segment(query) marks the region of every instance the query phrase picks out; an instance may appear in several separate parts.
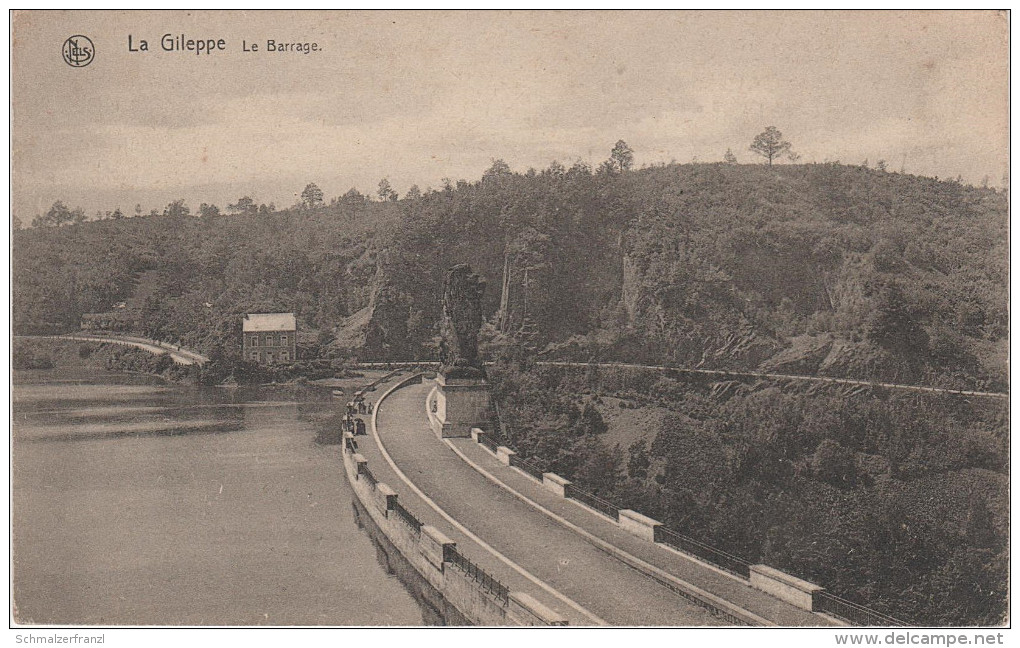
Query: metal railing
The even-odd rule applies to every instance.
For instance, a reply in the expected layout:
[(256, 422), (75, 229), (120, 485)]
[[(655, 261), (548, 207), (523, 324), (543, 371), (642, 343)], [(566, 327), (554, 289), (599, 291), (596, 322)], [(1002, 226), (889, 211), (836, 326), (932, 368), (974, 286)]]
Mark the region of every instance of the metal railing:
[(455, 549), (450, 549), (445, 557), (452, 564), (462, 571), (469, 577), (479, 583), (483, 590), (491, 594), (504, 605), (508, 604), (509, 591), (507, 587), (462, 555)]
[(490, 416), (490, 427), (493, 429), (489, 432), (495, 436), (503, 439), (507, 438), (505, 427), (503, 423), (503, 419), (498, 402), (494, 399), (492, 402), (493, 409)]
[(359, 464), (358, 471), (358, 475), (364, 477), (374, 491), (378, 482), (366, 464), (362, 463), (363, 464)]
[(509, 458), (509, 462), (511, 466), (516, 467), (533, 477), (541, 481), (543, 480), (543, 473), (545, 472), (539, 465), (528, 460), (524, 459), (517, 455), (511, 455)]
[[(750, 579), (750, 563), (739, 557), (674, 531), (664, 526), (657, 526), (655, 532), (655, 541), (668, 545), (675, 549), (695, 556), (744, 579)], [(889, 626), (900, 627), (910, 625), (905, 622), (846, 600), (824, 591), (815, 594), (814, 611), (827, 613), (859, 626)], [(583, 504), (619, 522), (619, 506), (570, 484), (565, 487), (565, 496)], [(542, 482), (544, 471), (536, 462), (512, 454), (509, 458), (509, 464)], [(682, 596), (737, 624), (745, 625), (747, 621), (702, 601), (698, 598), (677, 589)], [(479, 442), (495, 453), (501, 439), (491, 434), (479, 436)], [(502, 423), (497, 406), (493, 428), (502, 431)]]
[(662, 526), (658, 526), (655, 531), (655, 541), (668, 545), (678, 550), (691, 554), (727, 571), (746, 579), (750, 578), (750, 563), (738, 557)]
[(423, 523), (419, 520), (399, 503), (399, 501), (395, 501), (393, 509), (397, 513), (397, 518), (413, 530), (416, 534), (420, 534)]
[(880, 613), (839, 597), (827, 592), (822, 591), (815, 594), (815, 611), (824, 612), (843, 619), (857, 626), (877, 626), (881, 627), (890, 626), (899, 627), (908, 625), (907, 623), (884, 614)]
[(483, 434), (479, 436), (479, 443), (488, 449), (495, 454), (497, 451), (498, 445), (495, 439), (491, 438), (489, 434)]
[(589, 493), (578, 488), (572, 484), (566, 486), (564, 495), (568, 498), (573, 499), (619, 522), (619, 508), (610, 502), (593, 494)]

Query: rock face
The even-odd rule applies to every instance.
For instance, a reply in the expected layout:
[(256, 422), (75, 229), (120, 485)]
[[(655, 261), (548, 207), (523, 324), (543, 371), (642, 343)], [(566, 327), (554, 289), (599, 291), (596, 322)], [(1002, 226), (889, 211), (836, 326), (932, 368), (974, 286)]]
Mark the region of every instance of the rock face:
[(486, 286), (485, 280), (478, 275), (466, 264), (458, 264), (450, 269), (447, 275), (444, 292), (440, 350), (441, 372), (448, 378), (484, 378), (485, 372), (478, 354), (478, 335), (482, 322), (481, 299)]

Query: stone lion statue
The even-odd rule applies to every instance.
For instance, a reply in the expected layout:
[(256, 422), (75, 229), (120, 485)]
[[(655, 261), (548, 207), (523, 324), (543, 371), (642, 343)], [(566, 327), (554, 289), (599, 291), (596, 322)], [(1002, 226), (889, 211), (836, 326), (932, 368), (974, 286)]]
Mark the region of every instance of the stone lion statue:
[(486, 285), (485, 280), (477, 274), (466, 264), (458, 264), (449, 270), (446, 279), (444, 291), (440, 350), (441, 372), (447, 377), (485, 377), (484, 369), (478, 354), (478, 333), (483, 321), (481, 301)]

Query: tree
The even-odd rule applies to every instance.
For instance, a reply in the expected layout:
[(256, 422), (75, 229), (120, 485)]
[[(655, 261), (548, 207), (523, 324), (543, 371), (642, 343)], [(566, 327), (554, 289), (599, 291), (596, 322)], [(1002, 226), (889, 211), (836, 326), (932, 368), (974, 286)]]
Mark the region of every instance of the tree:
[(183, 218), (190, 215), (190, 210), (186, 204), (184, 199), (178, 199), (168, 204), (164, 210), (163, 217), (179, 218)]
[(632, 168), (634, 160), (634, 154), (632, 149), (627, 145), (625, 141), (621, 139), (616, 142), (611, 152), (610, 159), (616, 171), (623, 172)]
[(494, 159), (490, 167), (484, 172), (482, 177), (483, 181), (497, 178), (506, 177), (512, 175), (512, 172), (508, 164), (502, 159)]
[(791, 150), (791, 143), (783, 139), (782, 133), (775, 126), (769, 126), (761, 133), (755, 137), (750, 148), (751, 151), (767, 159), (770, 167), (774, 161), (783, 155), (789, 155)]
[(392, 188), (390, 184), (386, 178), (379, 181), (377, 193), (381, 202), (392, 201), (396, 201), (398, 197), (397, 193)]
[(647, 449), (645, 439), (639, 439), (631, 444), (628, 450), (629, 457), (627, 465), (627, 469), (629, 476), (635, 479), (647, 479), (651, 462)]
[(366, 201), (365, 196), (360, 193), (357, 189), (352, 187), (340, 199), (340, 204), (344, 206), (353, 207), (363, 207)]
[(577, 159), (566, 174), (571, 177), (588, 176), (592, 174), (592, 167), (583, 160)]
[(831, 485), (842, 488), (853, 487), (857, 482), (857, 472), (855, 455), (853, 451), (844, 447), (833, 439), (826, 438), (821, 441), (811, 459), (811, 466), (816, 476), (821, 480)]
[(258, 211), (258, 206), (256, 200), (249, 196), (245, 196), (238, 199), (237, 203), (228, 205), (228, 209), (235, 213), (246, 215), (255, 215)]
[(732, 165), (737, 163), (737, 159), (735, 155), (732, 150), (728, 148), (725, 154), (723, 159), (724, 163)]
[(876, 164), (876, 169), (882, 172), (888, 171), (887, 170), (887, 164), (886, 160), (882, 159), (880, 159)]
[(139, 202), (139, 204), (136, 204), (134, 210), (136, 217), (141, 215), (143, 210), (142, 207)]
[(205, 219), (218, 217), (220, 214), (220, 209), (214, 204), (201, 203), (199, 210), (200, 217)]
[(868, 338), (887, 349), (898, 351), (906, 356), (918, 357), (929, 348), (929, 337), (912, 311), (899, 282), (889, 279), (875, 289), (874, 306), (866, 322)]
[(418, 186), (414, 183), (408, 190), (405, 194), (405, 200), (409, 199), (414, 200), (421, 198), (421, 192)]
[(543, 175), (548, 175), (556, 177), (563, 177), (566, 173), (566, 168), (562, 164), (555, 160), (554, 160), (547, 169), (543, 171)]
[(306, 209), (313, 209), (322, 206), (323, 202), (323, 192), (316, 184), (310, 183), (305, 187), (300, 196), (301, 200), (301, 206)]
[(71, 222), (73, 218), (70, 211), (63, 202), (58, 200), (51, 207), (47, 212), (45, 216), (41, 218), (41, 224), (58, 227), (64, 224)]
[(111, 216), (111, 218), (115, 220), (119, 220), (125, 218), (125, 217), (122, 211), (121, 211), (118, 206), (114, 211)]

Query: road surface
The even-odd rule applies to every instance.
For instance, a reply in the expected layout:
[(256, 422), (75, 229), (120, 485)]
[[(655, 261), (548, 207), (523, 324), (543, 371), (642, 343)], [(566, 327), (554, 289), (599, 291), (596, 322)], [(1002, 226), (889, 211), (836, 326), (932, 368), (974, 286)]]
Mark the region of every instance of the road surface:
[[(466, 461), (451, 445), (437, 439), (428, 425), (425, 400), (430, 384), (414, 384), (395, 391), (378, 406), (376, 432), (381, 445), (377, 451), (389, 456), (403, 478), (438, 507), (484, 543), (585, 610), (612, 625), (732, 625), (733, 621), (714, 615), (635, 567), (636, 562), (625, 562), (617, 554), (538, 509), (531, 503), (496, 483)], [(639, 551), (661, 551), (663, 564), (678, 560), (684, 565), (683, 575), (702, 578), (696, 587), (713, 586), (728, 596), (738, 593), (742, 604), (755, 608), (748, 616), (783, 625), (825, 625), (826, 619), (797, 609), (749, 587), (732, 578), (648, 543)], [(572, 521), (596, 535), (618, 541), (625, 547), (637, 547), (640, 539), (630, 536), (586, 509), (577, 508), (569, 513)], [(469, 440), (457, 440), (457, 448), (473, 452), (483, 452)], [(474, 460), (485, 461), (479, 454), (472, 454)], [(491, 555), (484, 564), (494, 563)], [(360, 447), (367, 445), (361, 436)], [(488, 467), (495, 468), (493, 458)]]
[(175, 363), (182, 365), (204, 364), (210, 359), (201, 354), (181, 347), (150, 339), (130, 336), (107, 336), (83, 334), (76, 335), (32, 336), (14, 336), (20, 339), (52, 339), (104, 343), (124, 345), (141, 349), (157, 355), (167, 352)]

